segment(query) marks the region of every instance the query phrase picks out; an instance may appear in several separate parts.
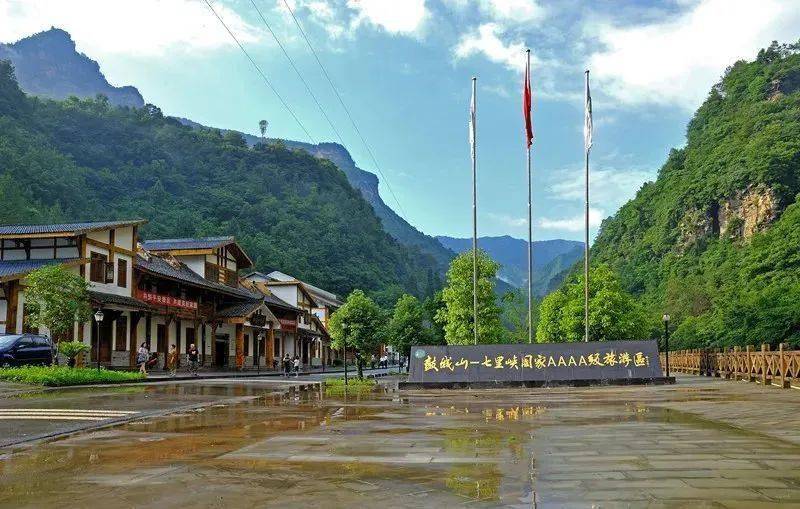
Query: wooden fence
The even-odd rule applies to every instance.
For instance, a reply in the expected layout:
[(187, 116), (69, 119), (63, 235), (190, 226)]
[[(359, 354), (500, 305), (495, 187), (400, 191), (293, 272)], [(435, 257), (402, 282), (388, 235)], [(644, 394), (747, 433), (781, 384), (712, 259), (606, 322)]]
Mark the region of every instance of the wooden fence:
[[(670, 371), (756, 382), (766, 385), (772, 384), (784, 388), (789, 388), (791, 384), (800, 387), (800, 350), (786, 350), (782, 343), (777, 350), (771, 350), (769, 345), (762, 344), (759, 351), (750, 345), (743, 349), (739, 347), (719, 349), (699, 349), (672, 351), (669, 354)], [(661, 352), (661, 361), (662, 369), (666, 369), (666, 356)]]

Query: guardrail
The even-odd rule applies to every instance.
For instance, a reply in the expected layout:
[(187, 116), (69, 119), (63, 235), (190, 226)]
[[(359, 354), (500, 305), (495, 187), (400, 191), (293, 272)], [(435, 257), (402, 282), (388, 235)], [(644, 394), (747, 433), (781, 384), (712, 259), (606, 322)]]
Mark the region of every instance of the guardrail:
[[(674, 351), (669, 351), (669, 363), (671, 371), (755, 382), (759, 382), (765, 385), (776, 385), (783, 388), (788, 388), (793, 384), (800, 387), (800, 350), (788, 350), (781, 343), (777, 350), (771, 350), (769, 344), (762, 344), (759, 350), (751, 346), (716, 349), (697, 349)], [(662, 368), (666, 366), (665, 353), (660, 353)]]

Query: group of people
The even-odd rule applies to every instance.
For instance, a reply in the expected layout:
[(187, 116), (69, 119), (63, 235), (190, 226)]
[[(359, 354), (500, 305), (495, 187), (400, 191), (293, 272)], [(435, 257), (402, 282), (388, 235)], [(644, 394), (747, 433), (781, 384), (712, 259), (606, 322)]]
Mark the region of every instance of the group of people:
[[(158, 363), (158, 355), (154, 352), (150, 352), (148, 344), (143, 342), (137, 352), (137, 364), (141, 373), (147, 376), (147, 368), (154, 368)], [(198, 376), (200, 353), (194, 343), (190, 344), (186, 355), (187, 357), (189, 371), (193, 376)], [(170, 377), (176, 377), (177, 369), (179, 362), (179, 353), (175, 344), (172, 344), (167, 353), (166, 364)]]
[(296, 377), (299, 376), (299, 373), (301, 365), (301, 361), (299, 356), (295, 355), (292, 359), (287, 352), (282, 360), (283, 373), (284, 377), (288, 377), (293, 371)]
[(388, 357), (384, 354), (378, 358), (372, 353), (370, 360), (370, 365), (372, 369), (375, 369), (376, 365), (380, 368), (388, 368), (388, 362), (389, 364)]

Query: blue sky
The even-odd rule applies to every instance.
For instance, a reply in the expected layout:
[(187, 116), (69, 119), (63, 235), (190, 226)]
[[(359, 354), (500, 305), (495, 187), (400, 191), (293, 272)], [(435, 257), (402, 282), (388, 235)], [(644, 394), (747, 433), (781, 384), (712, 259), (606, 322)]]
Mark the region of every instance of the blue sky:
[[(524, 0), (289, 0), (342, 94), (383, 171), (380, 195), (412, 224), (430, 235), (471, 236), (471, 184), (467, 124), (470, 78), (478, 76), (478, 136), (479, 234), (526, 236), (525, 158), (520, 100), (524, 48), (531, 47), (534, 108), (534, 238), (582, 239), (582, 70), (591, 68), (595, 129), (592, 157), (592, 228), (635, 194), (644, 181), (653, 179), (671, 147), (683, 145), (686, 122), (729, 63), (753, 56), (773, 39), (788, 42), (800, 39), (800, 12), (795, 1), (686, 0), (642, 1), (609, 0), (604, 2)], [(132, 84), (167, 114), (186, 117), (208, 125), (256, 133), (259, 119), (268, 118), (270, 136), (310, 141), (257, 74), (202, 0), (75, 1), (45, 0), (0, 0), (0, 41), (9, 42), (54, 25), (71, 32), (79, 50), (98, 61), (107, 78), (115, 85)], [(317, 141), (339, 141), (267, 31), (250, 0), (210, 0)], [(254, 0), (299, 67), (361, 168), (377, 173), (375, 166), (355, 133), (280, 0)], [(400, 208), (387, 190), (386, 179), (400, 202)]]

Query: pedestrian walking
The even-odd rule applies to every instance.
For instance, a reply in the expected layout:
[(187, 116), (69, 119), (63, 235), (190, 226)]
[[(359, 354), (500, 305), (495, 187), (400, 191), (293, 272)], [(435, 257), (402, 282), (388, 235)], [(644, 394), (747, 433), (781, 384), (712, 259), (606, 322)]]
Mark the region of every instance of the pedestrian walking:
[(175, 378), (176, 374), (178, 362), (178, 352), (177, 348), (175, 344), (170, 346), (170, 348), (167, 357), (167, 364), (169, 371), (169, 376)]
[(143, 342), (138, 350), (137, 355), (137, 363), (139, 366), (139, 370), (143, 375), (147, 376), (146, 366), (149, 359), (149, 350), (146, 342)]
[(371, 354), (370, 359), (370, 368), (373, 369), (375, 368), (376, 360), (376, 358), (374, 354)]
[(189, 371), (194, 377), (198, 376), (199, 360), (199, 352), (194, 344), (190, 344), (189, 350), (187, 356)]
[(294, 358), (294, 368), (295, 376), (297, 377), (299, 376), (300, 366), (301, 364), (299, 356), (296, 355)]
[(292, 366), (292, 361), (288, 353), (286, 353), (283, 359), (283, 371), (284, 377), (288, 377), (290, 373)]

